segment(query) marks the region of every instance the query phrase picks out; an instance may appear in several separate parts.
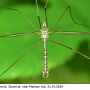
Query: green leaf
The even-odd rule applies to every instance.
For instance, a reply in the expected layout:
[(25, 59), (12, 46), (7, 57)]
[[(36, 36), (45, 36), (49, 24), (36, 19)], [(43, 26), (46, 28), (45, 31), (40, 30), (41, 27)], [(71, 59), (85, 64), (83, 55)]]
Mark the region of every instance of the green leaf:
[[(19, 58), (32, 47), (40, 41), (42, 39), (38, 39), (37, 38), (41, 36), (37, 34), (30, 34), (30, 35), (14, 37), (6, 37), (0, 38), (0, 74), (3, 72), (13, 63)], [(37, 77), (42, 74), (43, 68), (43, 43), (41, 43), (33, 49), (19, 61), (0, 78), (0, 80), (11, 79), (19, 78), (32, 77)], [(71, 6), (72, 14), (76, 22), (90, 26), (89, 24), (90, 19), (89, 11), (90, 6), (88, 2), (84, 3), (84, 0), (82, 1), (74, 1), (70, 0), (66, 1), (67, 0), (62, 1), (60, 0), (54, 1), (56, 0), (50, 0), (48, 4), (47, 11), (47, 15), (49, 12), (48, 19), (48, 26), (49, 30), (53, 30), (52, 29), (60, 17), (68, 6), (69, 5)], [(19, 12), (5, 9), (1, 9), (0, 12), (0, 36), (3, 35), (15, 34), (18, 33), (31, 32), (35, 31), (33, 27), (27, 22)], [(54, 67), (56, 67), (61, 64), (65, 62), (69, 59), (73, 58), (75, 52), (72, 51), (66, 48), (56, 44), (48, 41), (47, 44), (48, 61), (48, 65), (49, 71)], [(51, 40), (55, 40), (51, 38), (56, 38), (56, 42), (66, 45), (74, 49), (78, 50), (80, 44), (85, 41), (90, 41), (89, 39), (90, 37), (89, 35), (65, 35), (56, 33), (52, 33), (50, 37), (48, 38)], [(16, 9), (20, 10), (30, 21), (39, 31), (40, 29), (39, 22), (37, 16), (37, 14), (36, 3), (32, 4), (26, 3), (21, 4), (19, 3), (20, 4), (15, 4), (9, 7), (9, 8)], [(54, 30), (57, 31), (68, 31), (89, 32), (90, 30), (90, 28), (89, 28), (74, 24), (70, 16), (70, 14), (69, 10), (68, 10), (57, 25)], [(44, 19), (45, 22), (45, 16), (44, 3), (47, 1), (45, 0), (45, 2), (40, 1), (38, 2), (40, 11)], [(41, 18), (41, 22), (43, 25), (42, 16)], [(33, 40), (36, 39), (38, 40), (35, 41)], [(50, 13), (49, 11), (50, 8)]]

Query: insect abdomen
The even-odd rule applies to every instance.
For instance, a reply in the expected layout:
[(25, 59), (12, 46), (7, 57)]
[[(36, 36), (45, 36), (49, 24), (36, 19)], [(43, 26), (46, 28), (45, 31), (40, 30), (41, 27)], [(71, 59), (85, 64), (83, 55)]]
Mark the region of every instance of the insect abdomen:
[(43, 77), (46, 77), (44, 78), (48, 77), (49, 73), (48, 74), (48, 69), (47, 56), (47, 42), (46, 37), (44, 40), (43, 38), (44, 46), (44, 52), (43, 65)]

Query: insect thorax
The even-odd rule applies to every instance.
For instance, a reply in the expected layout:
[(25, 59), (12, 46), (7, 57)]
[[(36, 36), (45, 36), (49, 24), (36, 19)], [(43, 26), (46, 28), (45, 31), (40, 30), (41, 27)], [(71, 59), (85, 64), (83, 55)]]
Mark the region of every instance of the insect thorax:
[(42, 26), (42, 30), (41, 28), (40, 33), (42, 39), (50, 37), (49, 36), (50, 32), (47, 27), (46, 23), (45, 22)]

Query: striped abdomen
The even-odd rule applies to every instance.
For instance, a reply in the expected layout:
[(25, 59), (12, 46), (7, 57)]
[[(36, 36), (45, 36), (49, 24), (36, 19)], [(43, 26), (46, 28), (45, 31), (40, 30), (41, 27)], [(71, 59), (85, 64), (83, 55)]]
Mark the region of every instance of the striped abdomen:
[(44, 51), (43, 64), (43, 77), (46, 77), (44, 78), (48, 77), (49, 73), (48, 74), (48, 69), (47, 56), (47, 39), (45, 39), (47, 38), (43, 39), (44, 47)]

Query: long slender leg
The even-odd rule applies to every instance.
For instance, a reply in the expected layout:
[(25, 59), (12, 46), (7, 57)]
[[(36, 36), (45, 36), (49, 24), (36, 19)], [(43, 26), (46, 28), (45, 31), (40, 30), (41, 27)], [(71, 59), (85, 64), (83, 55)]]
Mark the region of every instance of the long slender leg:
[(79, 54), (90, 60), (90, 57), (87, 56), (75, 50), (74, 49), (67, 46), (54, 41), (50, 40), (47, 40), (53, 42), (60, 45), (70, 49)]
[(46, 9), (48, 1), (48, 0), (47, 1), (45, 7), (45, 13), (46, 19), (47, 29), (48, 27), (47, 16)]
[(43, 38), (44, 48), (44, 53), (43, 66), (43, 77), (46, 78), (47, 78), (49, 74), (48, 72), (48, 68), (47, 55), (47, 42), (46, 37), (44, 40)]
[(36, 31), (38, 31), (30, 21), (18, 10), (17, 9), (13, 9), (5, 7), (0, 7), (1, 8), (5, 8), (6, 9), (18, 11), (29, 23), (33, 26)]
[(0, 38), (3, 37), (10, 37), (21, 36), (30, 34), (37, 33), (38, 33), (37, 30), (36, 32), (32, 32), (24, 33), (15, 34), (7, 35), (0, 36)]
[(60, 20), (63, 16), (70, 6), (68, 6), (64, 12), (55, 25), (52, 30), (54, 30), (54, 29)]
[(67, 31), (51, 31), (51, 32), (64, 34), (77, 35), (90, 35), (90, 32), (79, 32)]
[(80, 25), (90, 28), (90, 26), (84, 25), (76, 22), (73, 18), (71, 12), (71, 8), (69, 7), (71, 17), (74, 23)]
[(38, 17), (39, 21), (40, 27), (41, 28), (40, 16), (39, 15), (38, 5), (37, 0), (36, 0), (37, 12)]
[(71, 12), (70, 5), (69, 5), (64, 12), (55, 25), (52, 30), (54, 30), (54, 29), (60, 20), (68, 9), (70, 10), (70, 15), (74, 23), (80, 25), (85, 26), (89, 28), (90, 28), (90, 26), (84, 25), (76, 22), (73, 18)]
[(44, 40), (41, 41), (34, 46), (24, 54), (17, 60), (7, 69), (0, 75), (0, 77), (6, 72), (17, 62), (23, 57), (31, 50), (36, 46)]

